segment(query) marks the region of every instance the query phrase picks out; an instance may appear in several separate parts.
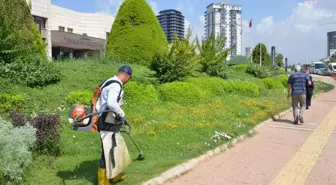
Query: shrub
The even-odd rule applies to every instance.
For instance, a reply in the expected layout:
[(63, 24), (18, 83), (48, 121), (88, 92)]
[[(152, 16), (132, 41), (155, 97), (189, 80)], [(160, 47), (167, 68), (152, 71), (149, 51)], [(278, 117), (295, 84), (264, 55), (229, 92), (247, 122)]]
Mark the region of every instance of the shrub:
[(178, 81), (182, 81), (186, 79), (191, 74), (193, 69), (197, 64), (199, 62), (199, 58), (196, 54), (195, 50), (197, 46), (189, 42), (192, 33), (190, 28), (186, 37), (180, 40), (175, 34), (175, 38), (165, 54), (161, 55), (162, 54), (157, 53), (153, 59), (151, 65), (151, 70), (156, 71), (155, 77), (157, 77), (161, 83), (164, 83)]
[(212, 78), (207, 77), (209, 78), (194, 78), (188, 79), (188, 83), (189, 82), (197, 86), (204, 91), (208, 91), (210, 95), (221, 95), (224, 93), (225, 93), (223, 86), (224, 80), (220, 78), (210, 77)]
[(135, 103), (154, 102), (158, 102), (159, 98), (158, 97), (158, 93), (155, 88), (151, 85), (140, 84), (135, 82), (130, 82), (125, 85), (125, 92), (124, 96), (125, 100), (131, 103)]
[(46, 58), (45, 45), (35, 23), (34, 24), (33, 18), (31, 15), (30, 8), (25, 0), (3, 0), (0, 5), (0, 9), (1, 15), (0, 24), (1, 28), (0, 35), (0, 60), (4, 63), (13, 63), (16, 58), (21, 56), (25, 56), (31, 54), (38, 55)]
[(16, 111), (20, 109), (23, 105), (24, 99), (23, 95), (19, 95), (5, 94), (0, 94), (0, 112)]
[(288, 86), (288, 82), (289, 76), (287, 75), (281, 75), (283, 76), (279, 76), (275, 78), (278, 79), (284, 87), (287, 87)]
[(213, 65), (208, 67), (206, 72), (209, 76), (214, 77), (218, 77), (223, 79), (227, 79), (228, 77), (228, 67), (222, 64), (218, 64), (220, 65)]
[(195, 85), (187, 82), (175, 82), (171, 83), (167, 83), (162, 85), (158, 87), (158, 89), (160, 96), (163, 100), (170, 101), (178, 101), (176, 102), (183, 101), (195, 101), (203, 99), (208, 97), (208, 94), (204, 91)]
[(232, 65), (234, 66), (230, 67), (236, 71), (246, 71), (249, 67), (251, 65), (245, 64), (240, 64), (238, 65)]
[(61, 128), (60, 115), (56, 114), (50, 114), (42, 113), (33, 118), (30, 118), (34, 126), (37, 130), (36, 136), (37, 138), (36, 146), (35, 150), (39, 153), (44, 154), (60, 155), (59, 141), (61, 132)]
[(21, 127), (13, 128), (13, 126), (10, 122), (6, 121), (0, 117), (0, 182), (6, 180), (17, 182), (21, 181), (25, 172), (27, 168), (32, 162), (32, 154), (30, 150), (33, 146), (36, 140), (35, 134), (36, 130), (32, 126), (27, 124)]
[(264, 78), (271, 77), (273, 76), (272, 71), (269, 67), (261, 66), (254, 64), (250, 65), (247, 69), (246, 72), (256, 77), (260, 78)]
[(8, 116), (9, 119), (14, 127), (19, 127), (24, 126), (27, 121), (25, 115), (21, 113), (17, 112), (10, 112)]
[[(212, 72), (212, 74), (217, 74), (214, 71), (213, 67), (223, 65), (227, 57), (228, 53), (232, 48), (227, 48), (225, 49), (226, 38), (224, 37), (217, 37), (216, 38), (214, 34), (211, 34), (209, 38), (206, 38), (202, 39), (202, 44), (201, 46), (197, 40), (200, 56), (201, 58), (200, 63), (202, 64), (203, 68), (203, 72)], [(211, 66), (212, 68), (213, 69), (209, 70), (208, 70)], [(217, 73), (220, 74), (222, 73)]]
[(275, 78), (266, 78), (262, 79), (262, 81), (265, 85), (267, 89), (279, 89), (284, 87), (280, 80), (279, 80)]
[(288, 74), (284, 69), (280, 68), (279, 68), (274, 71), (274, 72), (276, 76), (281, 75), (288, 75)]
[(235, 93), (252, 97), (255, 97), (259, 95), (259, 88), (258, 86), (254, 84), (249, 82), (233, 81), (225, 81), (224, 83), (223, 81), (223, 85), (224, 91), (225, 91), (229, 93)]
[(149, 65), (149, 63), (152, 59), (155, 53), (156, 52), (163, 54), (167, 47), (167, 41), (165, 35), (157, 18), (152, 10), (152, 8), (147, 4), (146, 0), (125, 0), (119, 9), (118, 13), (114, 22), (112, 26), (110, 34), (107, 41), (106, 52), (106, 56), (114, 56), (118, 58), (123, 62), (134, 63)]
[(75, 104), (79, 104), (81, 103), (87, 105), (91, 105), (91, 100), (93, 96), (93, 92), (87, 91), (73, 91), (75, 92), (70, 92), (67, 97), (66, 100), (69, 106), (70, 105)]
[(17, 83), (25, 85), (32, 87), (38, 86), (42, 86), (58, 82), (61, 78), (61, 73), (59, 68), (57, 68), (55, 64), (48, 61), (40, 56), (26, 55), (28, 56), (18, 57), (13, 63), (3, 64), (0, 67), (0, 77), (9, 78), (13, 83)]

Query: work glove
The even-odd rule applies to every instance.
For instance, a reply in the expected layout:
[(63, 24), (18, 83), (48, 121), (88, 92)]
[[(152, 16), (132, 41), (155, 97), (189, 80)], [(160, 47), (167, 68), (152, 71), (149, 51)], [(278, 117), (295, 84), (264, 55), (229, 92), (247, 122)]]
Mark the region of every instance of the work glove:
[(128, 123), (125, 117), (121, 117), (120, 119), (121, 123), (120, 122), (121, 127), (126, 127), (124, 126), (128, 125)]

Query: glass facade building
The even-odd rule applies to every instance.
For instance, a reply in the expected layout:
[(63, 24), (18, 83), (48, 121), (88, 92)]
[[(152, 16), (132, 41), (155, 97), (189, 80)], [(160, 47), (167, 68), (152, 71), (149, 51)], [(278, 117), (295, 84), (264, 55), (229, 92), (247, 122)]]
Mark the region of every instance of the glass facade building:
[(170, 42), (172, 41), (174, 37), (174, 33), (176, 33), (178, 37), (183, 38), (184, 38), (185, 33), (184, 32), (185, 26), (184, 17), (181, 12), (173, 9), (168, 9), (170, 10), (166, 10), (160, 11), (158, 16), (157, 17), (165, 34), (168, 41)]

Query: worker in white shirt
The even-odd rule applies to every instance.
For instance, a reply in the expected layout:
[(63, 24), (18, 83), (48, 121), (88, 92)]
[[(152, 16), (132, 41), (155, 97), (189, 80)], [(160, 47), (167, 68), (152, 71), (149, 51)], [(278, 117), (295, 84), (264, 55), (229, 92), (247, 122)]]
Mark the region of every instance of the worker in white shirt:
[(120, 123), (123, 127), (127, 122), (125, 116), (125, 112), (121, 108), (123, 101), (123, 85), (127, 83), (131, 79), (132, 75), (132, 71), (131, 67), (126, 65), (121, 67), (118, 72), (117, 75), (107, 80), (101, 85), (102, 91), (98, 99), (96, 108), (98, 112), (99, 111), (111, 110), (111, 112), (107, 112), (100, 115), (98, 121), (98, 130), (100, 134), (102, 143), (102, 151), (98, 173), (98, 185), (110, 185), (110, 178), (114, 182), (122, 180), (126, 177), (122, 172), (131, 162), (128, 151), (127, 147), (124, 140), (120, 134)]

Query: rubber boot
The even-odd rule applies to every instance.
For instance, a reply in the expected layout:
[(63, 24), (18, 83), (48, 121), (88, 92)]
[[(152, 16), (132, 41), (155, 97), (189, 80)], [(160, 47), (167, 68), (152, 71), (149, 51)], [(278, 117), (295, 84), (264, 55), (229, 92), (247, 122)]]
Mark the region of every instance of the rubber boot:
[(112, 182), (115, 183), (122, 181), (126, 178), (126, 175), (124, 174), (120, 174), (116, 176), (117, 177), (112, 178)]
[(109, 181), (106, 176), (106, 169), (99, 168), (98, 171), (98, 185), (110, 185)]

